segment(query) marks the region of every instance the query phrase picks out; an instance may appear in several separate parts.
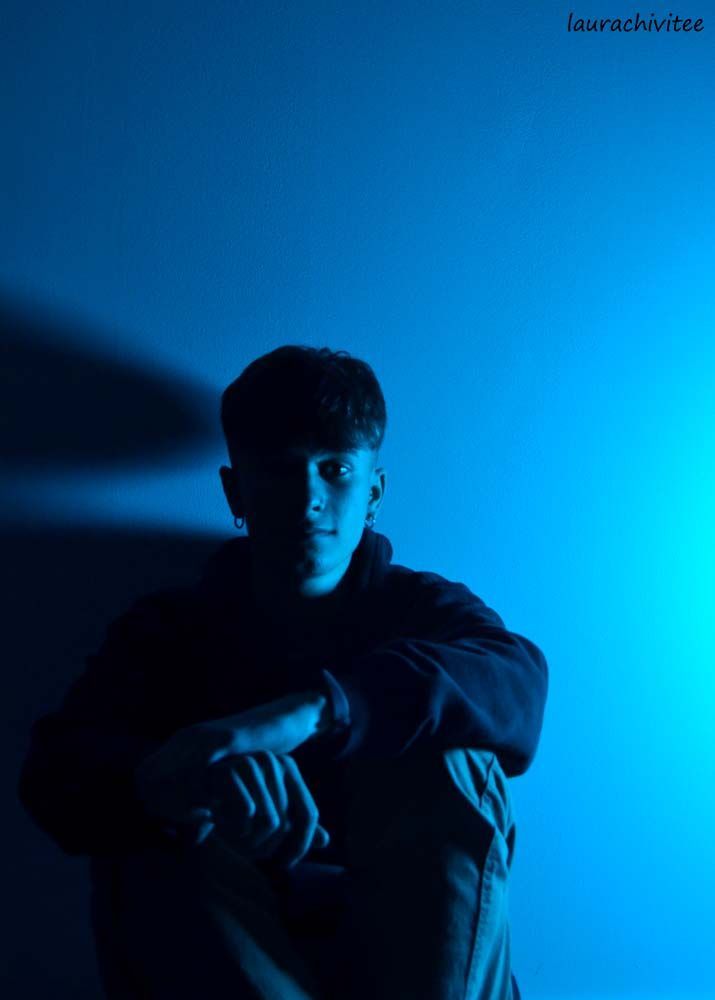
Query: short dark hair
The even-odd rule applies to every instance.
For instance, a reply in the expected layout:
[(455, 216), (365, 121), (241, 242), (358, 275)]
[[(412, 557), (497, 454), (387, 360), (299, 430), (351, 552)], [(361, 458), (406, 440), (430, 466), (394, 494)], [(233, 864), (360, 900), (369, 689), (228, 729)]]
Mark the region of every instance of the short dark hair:
[(382, 445), (386, 426), (386, 405), (380, 385), (372, 369), (366, 362), (351, 356), (348, 352), (298, 345), (285, 345), (255, 359), (223, 392), (221, 402), (221, 423), (232, 461), (239, 453), (255, 454), (276, 449), (288, 443), (308, 442), (337, 450), (367, 447), (377, 452)]

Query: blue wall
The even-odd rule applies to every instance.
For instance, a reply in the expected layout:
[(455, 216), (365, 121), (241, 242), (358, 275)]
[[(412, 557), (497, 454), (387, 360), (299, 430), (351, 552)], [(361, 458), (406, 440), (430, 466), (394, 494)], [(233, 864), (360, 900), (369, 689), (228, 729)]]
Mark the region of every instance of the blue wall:
[[(2, 435), (15, 480), (9, 509), (14, 532), (34, 524), (115, 537), (168, 533), (175, 544), (234, 532), (216, 472), (224, 459), (217, 418), (219, 392), (254, 357), (287, 341), (346, 349), (372, 362), (388, 396), (389, 428), (383, 457), (391, 478), (378, 527), (393, 540), (396, 561), (464, 580), (516, 630), (536, 640), (550, 660), (550, 694), (540, 751), (529, 773), (513, 783), (518, 832), (511, 901), (514, 967), (525, 998), (715, 996), (712, 950), (715, 754), (713, 750), (715, 353), (713, 335), (714, 18), (709, 3), (673, 13), (706, 19), (701, 34), (568, 34), (565, 4), (434, 2), (89, 2), (10, 4), (4, 6), (1, 48), (5, 148), (2, 157), (0, 295), (11, 336), (13, 430)], [(68, 678), (46, 676), (32, 688), (33, 707), (63, 690)], [(47, 947), (34, 916), (35, 939), (22, 938), (23, 968)], [(65, 954), (92, 965), (79, 929), (65, 941)], [(113, 611), (93, 597), (98, 622)], [(604, 5), (583, 15), (616, 16)]]

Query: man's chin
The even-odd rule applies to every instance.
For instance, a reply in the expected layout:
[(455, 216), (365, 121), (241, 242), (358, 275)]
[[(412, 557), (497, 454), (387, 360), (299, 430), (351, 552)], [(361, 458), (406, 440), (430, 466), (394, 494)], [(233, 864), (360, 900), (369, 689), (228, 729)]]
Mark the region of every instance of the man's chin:
[(334, 533), (304, 540), (292, 538), (284, 540), (272, 539), (273, 544), (263, 549), (263, 553), (257, 557), (266, 566), (270, 566), (270, 572), (276, 578), (282, 579), (291, 589), (298, 588), (305, 582), (312, 578), (328, 575), (339, 570), (343, 563), (349, 564), (351, 553), (341, 553), (338, 549), (343, 547), (336, 545), (337, 538)]
[(281, 571), (283, 578), (293, 592), (307, 595), (312, 593), (316, 586), (318, 591), (322, 590), (326, 578), (338, 572), (340, 566), (339, 561), (324, 554), (313, 552), (304, 552), (299, 556), (287, 561)]

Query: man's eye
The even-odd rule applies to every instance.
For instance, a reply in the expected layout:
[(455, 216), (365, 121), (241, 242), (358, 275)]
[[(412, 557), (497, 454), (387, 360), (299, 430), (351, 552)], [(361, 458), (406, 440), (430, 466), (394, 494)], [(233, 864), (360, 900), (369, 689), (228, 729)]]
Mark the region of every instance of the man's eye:
[(350, 473), (350, 467), (336, 462), (326, 463), (325, 470), (328, 475), (334, 478), (343, 478)]

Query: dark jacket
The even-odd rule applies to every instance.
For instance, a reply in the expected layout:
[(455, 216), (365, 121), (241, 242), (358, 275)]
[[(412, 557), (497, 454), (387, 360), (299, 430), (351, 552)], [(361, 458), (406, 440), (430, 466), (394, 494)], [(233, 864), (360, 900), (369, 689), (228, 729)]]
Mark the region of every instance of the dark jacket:
[(248, 573), (248, 538), (240, 537), (221, 544), (195, 586), (166, 589), (143, 597), (109, 626), (101, 648), (88, 657), (85, 672), (72, 684), (59, 709), (35, 721), (19, 784), (20, 800), (38, 824), (69, 854), (110, 855), (164, 840), (166, 831), (142, 811), (132, 779), (137, 764), (181, 727), (234, 713), (294, 691), (321, 690), (328, 696), (336, 719), (334, 730), (298, 748), (293, 754), (324, 817), (335, 804), (341, 769), (351, 759), (392, 757), (417, 750), (470, 746), (494, 750), (508, 777), (524, 773), (535, 755), (542, 725), (548, 686), (547, 664), (541, 651), (529, 640), (506, 629), (501, 618), (463, 584), (391, 563), (392, 548), (386, 536), (366, 529), (341, 587), (348, 596), (330, 629), (298, 645), (274, 626), (253, 602)]

